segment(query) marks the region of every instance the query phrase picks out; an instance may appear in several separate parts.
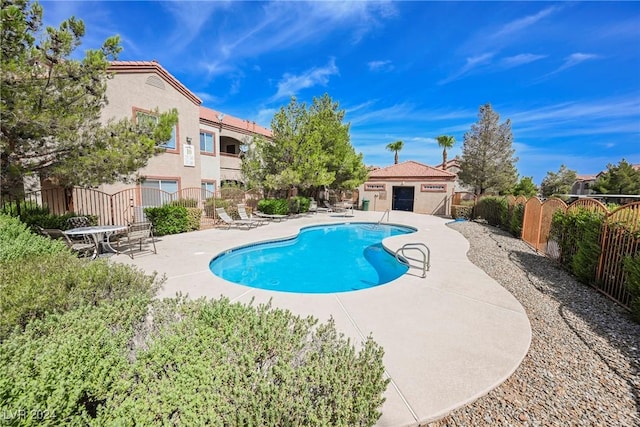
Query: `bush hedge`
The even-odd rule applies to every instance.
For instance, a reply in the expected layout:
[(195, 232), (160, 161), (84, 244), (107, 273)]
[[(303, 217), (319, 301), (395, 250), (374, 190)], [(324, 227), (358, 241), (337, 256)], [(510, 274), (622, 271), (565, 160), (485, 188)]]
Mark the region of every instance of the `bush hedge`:
[(563, 266), (585, 284), (594, 284), (596, 271), (601, 249), (600, 242), (601, 235), (604, 224), (604, 215), (600, 212), (592, 212), (586, 209), (579, 208), (568, 211), (558, 210), (553, 215), (550, 232), (550, 240), (557, 242), (560, 250), (560, 261)]
[(289, 215), (289, 199), (264, 199), (259, 201), (257, 207), (259, 211), (263, 213), (273, 215)]
[[(267, 305), (255, 307), (230, 302), (226, 299), (188, 301), (184, 299), (153, 300), (149, 308), (147, 298), (129, 298), (94, 308), (84, 307), (30, 323), (23, 334), (14, 334), (0, 345), (0, 395), (3, 399), (3, 410), (12, 413), (21, 408), (39, 408), (50, 411), (52, 425), (163, 425), (373, 425), (380, 416), (378, 409), (384, 400), (382, 395), (388, 383), (382, 363), (383, 350), (369, 337), (357, 353), (352, 344), (336, 331), (332, 321), (318, 326), (313, 318), (302, 318)], [(19, 420), (24, 425), (41, 425), (42, 420)]]
[(626, 257), (624, 261), (624, 269), (626, 276), (626, 285), (628, 290), (631, 295), (631, 300), (629, 304), (632, 314), (636, 321), (640, 322), (640, 252), (634, 256)]
[(133, 267), (116, 263), (110, 264), (105, 260), (90, 261), (79, 259), (67, 250), (63, 252), (0, 262), (0, 340), (8, 335), (14, 328), (23, 329), (29, 321), (52, 313), (63, 312), (85, 304), (96, 306), (106, 301), (116, 300), (135, 295), (151, 296), (155, 294), (160, 282), (155, 280), (155, 276), (147, 276), (141, 271)]
[(154, 234), (160, 236), (165, 235), (182, 233), (188, 231), (189, 221), (187, 208), (178, 205), (168, 204), (161, 207), (150, 207), (144, 209), (147, 219), (153, 224), (154, 230)]
[[(0, 214), (0, 262), (13, 261), (18, 261), (25, 258), (34, 257), (39, 257), (44, 255), (65, 252), (69, 252), (67, 247), (64, 243), (37, 235), (30, 231), (25, 224), (21, 222), (18, 218), (3, 214)], [(20, 269), (20, 267), (16, 265), (16, 268)]]
[(463, 219), (471, 220), (473, 216), (473, 206), (453, 205), (451, 207), (451, 213), (453, 218), (456, 219), (465, 218)]

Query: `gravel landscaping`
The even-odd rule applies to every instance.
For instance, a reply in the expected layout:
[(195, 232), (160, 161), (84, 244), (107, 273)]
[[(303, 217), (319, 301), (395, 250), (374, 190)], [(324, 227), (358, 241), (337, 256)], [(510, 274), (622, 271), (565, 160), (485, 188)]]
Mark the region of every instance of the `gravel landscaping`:
[(532, 341), (529, 351), (522, 364), (508, 380), (485, 396), (428, 426), (475, 426), (479, 425), (532, 426), (640, 426), (640, 325), (632, 321), (627, 312), (595, 290), (578, 282), (553, 261), (539, 255), (523, 242), (496, 228), (473, 222), (456, 222), (449, 225), (466, 237), (470, 243), (469, 259), (485, 271), (515, 296), (527, 312), (532, 327)]

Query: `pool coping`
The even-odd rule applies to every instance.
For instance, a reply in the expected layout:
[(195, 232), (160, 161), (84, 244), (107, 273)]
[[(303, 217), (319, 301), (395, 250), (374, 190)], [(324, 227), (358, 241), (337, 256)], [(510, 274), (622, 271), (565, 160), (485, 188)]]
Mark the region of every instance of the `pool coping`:
[(379, 212), (355, 211), (352, 218), (329, 213), (319, 213), (263, 226), (249, 230), (215, 229), (161, 237), (157, 241), (158, 254), (137, 254), (133, 260), (124, 256), (111, 257), (113, 261), (136, 265), (149, 273), (155, 271), (167, 277), (158, 297), (172, 297), (177, 293), (188, 294), (191, 298), (225, 296), (234, 301), (257, 304), (271, 301), (272, 306), (290, 310), (301, 316), (311, 315), (323, 321), (333, 318), (338, 330), (358, 346), (369, 334), (384, 348), (386, 375), (391, 379), (377, 426), (414, 426), (435, 420), (487, 393), (508, 378), (520, 364), (527, 352), (531, 341), (531, 329), (525, 311), (516, 299), (483, 271), (471, 263), (466, 255), (470, 244), (458, 232), (446, 226), (450, 219), (434, 216), (392, 211), (393, 224), (414, 227), (417, 232), (388, 237), (383, 240), (383, 247), (392, 253), (404, 244), (413, 241), (425, 242), (431, 249), (431, 268), (424, 279), (410, 271), (394, 281), (367, 289), (329, 294), (299, 294), (258, 289), (232, 283), (213, 275), (208, 268), (214, 255), (250, 242), (278, 240), (290, 236), (295, 237), (306, 226), (335, 223), (378, 222)]

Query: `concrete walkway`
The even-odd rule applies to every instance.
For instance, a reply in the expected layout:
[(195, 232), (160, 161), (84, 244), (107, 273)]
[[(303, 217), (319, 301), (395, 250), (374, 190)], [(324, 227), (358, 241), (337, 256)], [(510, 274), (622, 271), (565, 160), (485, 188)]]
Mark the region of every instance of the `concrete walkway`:
[(388, 222), (415, 226), (419, 232), (386, 238), (383, 243), (391, 252), (408, 242), (423, 242), (431, 248), (431, 269), (423, 280), (420, 270), (416, 268), (393, 282), (366, 290), (332, 294), (298, 294), (261, 290), (231, 283), (213, 275), (208, 267), (211, 258), (225, 250), (253, 242), (296, 235), (301, 227), (314, 224), (365, 221), (378, 222), (382, 213), (356, 211), (355, 216), (346, 218), (334, 213), (320, 213), (272, 224), (249, 230), (215, 229), (157, 238), (158, 254), (142, 253), (133, 260), (123, 255), (113, 256), (111, 260), (136, 265), (146, 271), (165, 274), (168, 280), (158, 296), (171, 297), (180, 292), (193, 298), (226, 296), (233, 301), (262, 303), (271, 300), (273, 305), (303, 316), (311, 315), (323, 321), (333, 316), (337, 329), (358, 345), (369, 333), (385, 350), (384, 362), (390, 381), (378, 426), (413, 426), (437, 419), (487, 393), (508, 378), (520, 364), (529, 347), (531, 336), (530, 324), (523, 308), (513, 296), (467, 259), (468, 242), (459, 233), (444, 225), (451, 220), (433, 216), (393, 211)]

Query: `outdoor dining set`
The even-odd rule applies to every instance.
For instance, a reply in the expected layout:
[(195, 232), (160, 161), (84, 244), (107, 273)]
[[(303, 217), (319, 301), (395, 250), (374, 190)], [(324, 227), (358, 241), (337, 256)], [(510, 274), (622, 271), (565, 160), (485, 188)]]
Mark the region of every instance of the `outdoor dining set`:
[[(152, 223), (148, 222), (130, 223), (126, 225), (92, 225), (88, 217), (81, 216), (68, 218), (66, 230), (37, 227), (38, 232), (43, 235), (63, 242), (72, 250), (80, 255), (95, 258), (102, 254), (112, 253), (117, 254), (125, 253), (133, 259), (134, 251), (137, 245), (139, 251), (143, 250), (143, 244), (149, 239), (153, 247), (152, 252), (157, 253)], [(124, 243), (127, 247), (126, 251), (121, 251), (120, 246)], [(113, 246), (115, 242), (117, 249)]]

